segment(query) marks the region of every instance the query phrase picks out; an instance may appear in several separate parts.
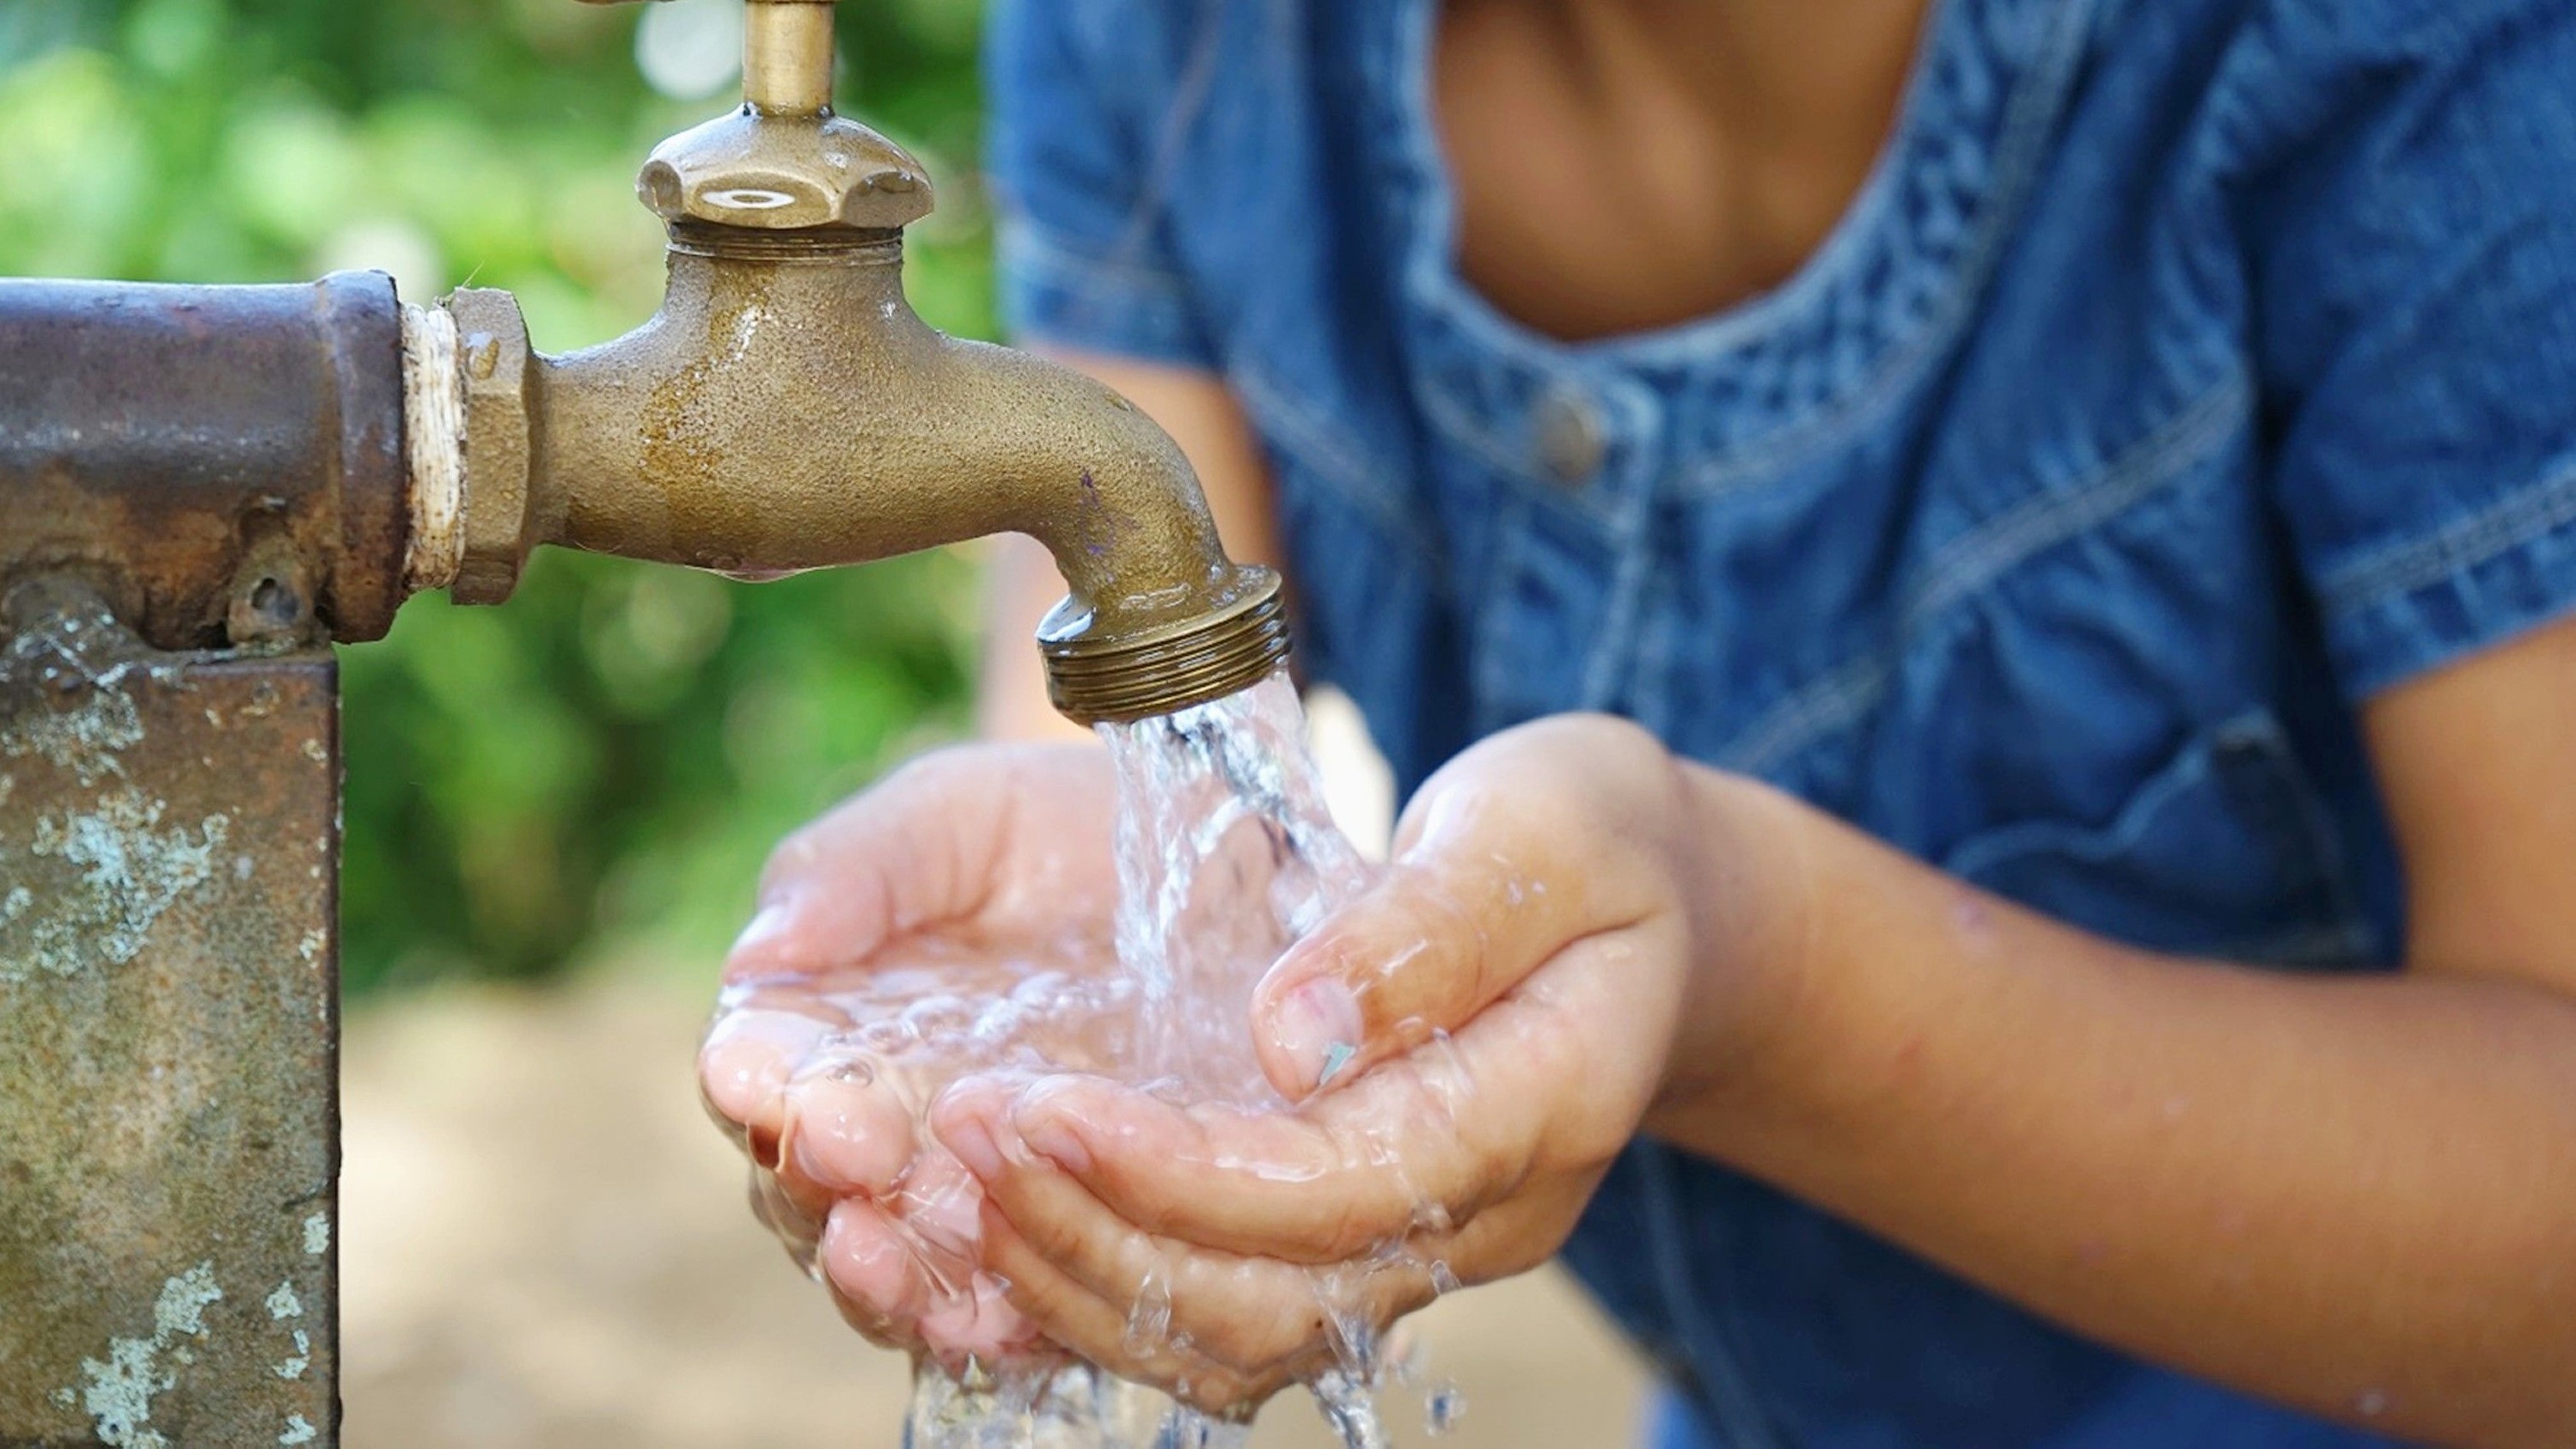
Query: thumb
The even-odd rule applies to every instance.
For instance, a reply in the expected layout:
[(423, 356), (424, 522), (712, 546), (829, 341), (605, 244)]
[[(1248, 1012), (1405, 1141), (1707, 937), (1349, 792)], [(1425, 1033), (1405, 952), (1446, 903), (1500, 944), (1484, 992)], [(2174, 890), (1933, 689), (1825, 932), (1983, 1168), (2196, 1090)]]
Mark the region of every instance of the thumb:
[(803, 974), (850, 964), (909, 932), (970, 916), (987, 900), (1011, 825), (1020, 749), (970, 746), (921, 757), (787, 837), (773, 853), (764, 872), (756, 912), (728, 954), (724, 975), (730, 982), (784, 974)]
[(1282, 955), (1256, 989), (1253, 1008), (1255, 1048), (1267, 1078), (1285, 1096), (1295, 1101), (1461, 1026), (1577, 937), (1626, 923), (1597, 919), (1587, 872), (1573, 850), (1504, 793), (1471, 787), (1419, 802), (1420, 830), (1390, 873)]

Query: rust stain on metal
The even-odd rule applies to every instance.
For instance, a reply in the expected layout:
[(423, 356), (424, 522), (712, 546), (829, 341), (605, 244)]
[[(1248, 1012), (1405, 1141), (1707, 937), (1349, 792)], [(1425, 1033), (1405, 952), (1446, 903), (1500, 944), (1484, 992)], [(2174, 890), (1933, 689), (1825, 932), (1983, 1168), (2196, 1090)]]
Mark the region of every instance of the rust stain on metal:
[(0, 1306), (0, 1446), (100, 1444), (136, 1449), (205, 1444), (330, 1443), (336, 1439), (336, 1270), (330, 1250), (336, 1171), (336, 678), (327, 651), (252, 656), (157, 653), (116, 624), (93, 594), (48, 581), (14, 590), (0, 622)]
[(381, 637), (403, 595), (402, 567), (408, 524), (403, 445), (401, 326), (392, 283), (376, 273), (343, 273), (307, 286), (190, 286), (0, 279), (0, 396), (9, 399), (8, 427), (0, 429), (0, 585), (40, 574), (76, 572), (105, 593), (119, 616), (156, 647), (182, 650), (302, 636), (312, 624), (347, 642)]

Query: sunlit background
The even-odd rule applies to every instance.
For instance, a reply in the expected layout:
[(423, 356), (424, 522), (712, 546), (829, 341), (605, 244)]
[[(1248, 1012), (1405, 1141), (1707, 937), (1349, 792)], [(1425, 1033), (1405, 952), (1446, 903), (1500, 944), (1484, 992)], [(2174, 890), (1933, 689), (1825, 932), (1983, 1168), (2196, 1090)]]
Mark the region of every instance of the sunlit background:
[[(349, 789), (343, 978), (354, 993), (468, 976), (546, 976), (598, 960), (700, 962), (722, 947), (759, 859), (779, 833), (958, 719), (971, 602), (967, 568), (943, 555), (747, 588), (693, 573), (542, 551), (509, 607), (457, 609), (436, 595), (413, 601), (386, 643), (344, 652)], [(407, 299), (424, 302), (468, 281), (517, 293), (538, 344), (554, 352), (609, 339), (651, 314), (662, 288), (660, 224), (635, 201), (631, 176), (654, 141), (709, 114), (735, 81), (736, 0), (611, 8), (538, 0), (0, 0), (0, 273), (224, 282), (301, 279), (346, 266), (388, 270)], [(934, 326), (989, 334), (989, 248), (975, 175), (977, 6), (951, 0), (849, 6), (843, 95), (923, 157), (942, 183), (938, 212), (914, 231), (907, 285)]]
[[(687, 1065), (713, 964), (741, 918), (761, 859), (779, 835), (897, 760), (963, 729), (974, 606), (971, 562), (943, 553), (763, 586), (546, 550), (500, 609), (414, 599), (386, 642), (342, 651), (348, 784), (342, 970), (349, 996), (343, 1213), (346, 1440), (359, 1448), (893, 1444), (901, 1363), (862, 1348), (747, 1221), (728, 1149), (697, 1115)], [(556, 352), (614, 337), (651, 313), (662, 292), (661, 232), (633, 197), (632, 175), (652, 143), (722, 107), (736, 81), (740, 0), (603, 8), (559, 0), (0, 0), (0, 274), (233, 282), (303, 280), (336, 268), (381, 268), (416, 302), (469, 282), (516, 292), (538, 346)], [(989, 230), (975, 171), (980, 117), (976, 0), (853, 0), (841, 8), (841, 102), (922, 156), (940, 185), (938, 212), (910, 232), (907, 290), (934, 326), (991, 335)], [(1544, 1279), (1468, 1295), (1433, 1316), (1431, 1365), (1467, 1385), (1464, 1445), (1585, 1446), (1624, 1443), (1639, 1375), (1560, 1282)], [(1289, 1407), (1264, 1418), (1263, 1444), (1318, 1443), (1307, 1413)]]

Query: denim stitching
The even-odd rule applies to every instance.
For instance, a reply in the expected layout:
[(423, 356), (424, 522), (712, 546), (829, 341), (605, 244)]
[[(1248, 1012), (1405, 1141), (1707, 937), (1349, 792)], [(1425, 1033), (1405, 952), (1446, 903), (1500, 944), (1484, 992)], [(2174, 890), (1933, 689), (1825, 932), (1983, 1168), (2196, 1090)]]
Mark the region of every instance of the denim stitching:
[(2197, 789), (2215, 772), (2212, 738), (2204, 737), (2188, 746), (2186, 755), (2124, 801), (2107, 828), (2089, 827), (2077, 821), (2049, 819), (2002, 827), (1951, 853), (1942, 867), (1947, 873), (1973, 881), (2004, 863), (2051, 853), (2094, 863), (2127, 857), (2172, 800)]
[(1676, 633), (1671, 583), (1667, 570), (1652, 570), (1641, 587), (1641, 619), (1635, 653), (1630, 665), (1622, 712), (1660, 737), (1671, 737), (1670, 680), (1675, 669)]
[(2477, 513), (2455, 521), (2428, 536), (2391, 544), (2324, 572), (2317, 586), (2327, 615), (2339, 618), (2459, 577), (2524, 544), (2576, 523), (2576, 461), (2556, 473), (2519, 489)]
[(1315, 477), (1349, 505), (1368, 515), (1424, 556), (1440, 556), (1434, 534), (1380, 484), (1403, 473), (1347, 449), (1294, 397), (1251, 364), (1238, 364), (1227, 368), (1225, 380), (1268, 442), (1302, 461)]
[(1696, 467), (1676, 483), (1675, 495), (1696, 500), (1751, 488), (1851, 436), (1913, 385), (1932, 360), (1946, 351), (1971, 318), (2014, 234), (2013, 227), (2049, 153), (2049, 145), (2072, 91), (2071, 77), (2086, 50), (2084, 39), (2092, 33), (2092, 0), (2079, 0), (2060, 11), (2057, 27), (2041, 48), (2040, 62), (2009, 103), (1995, 150), (1996, 170), (1981, 209), (1977, 238), (1961, 255), (1949, 287), (1937, 291), (1936, 311), (1917, 326), (1915, 335), (1886, 354), (1869, 380), (1848, 393), (1840, 406), (1830, 405), (1751, 444)]
[[(1706, 498), (1754, 487), (1866, 426), (1908, 389), (1966, 326), (1993, 275), (2043, 163), (2092, 31), (2095, 0), (2075, 0), (2057, 12), (2056, 23), (2007, 105), (1994, 149), (1995, 171), (1980, 205), (1976, 237), (1955, 259), (1949, 285), (1926, 287), (1937, 299), (1935, 310), (1881, 357), (1869, 377), (1800, 421), (1785, 424), (1749, 447), (1693, 468), (1670, 486), (1675, 497)], [(1876, 174), (1813, 262), (1782, 291), (1731, 312), (1651, 333), (1565, 348), (1578, 359), (1587, 351), (1615, 363), (1651, 365), (1711, 355), (1776, 332), (1800, 309), (1811, 310), (1831, 294), (1842, 254), (1857, 247), (1889, 204), (1893, 173)], [(1422, 241), (1455, 225), (1435, 165), (1416, 154), (1415, 166), (1433, 165), (1421, 176), (1408, 288), (1416, 297), (1452, 302), (1449, 321), (1481, 347), (1546, 376), (1562, 371), (1545, 349), (1441, 274), (1441, 250)], [(1527, 455), (1446, 395), (1447, 389), (1431, 378), (1420, 390), (1425, 408), (1462, 445), (1517, 481), (1536, 480)]]
[(1621, 661), (1635, 655), (1637, 618), (1651, 551), (1642, 536), (1643, 507), (1631, 505), (1620, 522), (1621, 541), (1595, 641), (1583, 671), (1580, 697), (1582, 709), (1605, 712), (1615, 707)]
[(1519, 660), (1522, 651), (1505, 647), (1511, 640), (1508, 611), (1500, 606), (1510, 582), (1518, 577), (1531, 523), (1532, 502), (1526, 498), (1506, 497), (1501, 515), (1493, 526), (1492, 551), (1476, 608), (1471, 616), (1475, 621), (1472, 665), (1475, 680), (1473, 733), (1480, 738), (1504, 726), (1498, 706), (1504, 695), (1506, 660)]
[(1903, 655), (1935, 620), (2027, 559), (2103, 524), (2181, 480), (2242, 425), (2252, 404), (2247, 380), (2239, 373), (2225, 379), (2172, 419), (2124, 450), (2093, 478), (2066, 490), (2040, 493), (1980, 526), (1935, 557), (1925, 570), (1925, 582), (1899, 601), (1886, 645), (1854, 657), (1775, 705), (1716, 755), (1730, 767), (1757, 775), (1825, 733), (1855, 719), (1883, 695)]
[(1008, 213), (1001, 228), (1001, 247), (1021, 286), (1033, 284), (1087, 298), (1153, 291), (1184, 304), (1192, 299), (1187, 283), (1177, 274), (1140, 261), (1091, 256), (1020, 212)]
[(1674, 1202), (1675, 1189), (1668, 1146), (1642, 1137), (1633, 1144), (1641, 1176), (1649, 1180), (1641, 1184), (1649, 1251), (1667, 1314), (1688, 1349), (1695, 1379), (1703, 1369), (1716, 1368), (1719, 1384), (1699, 1383), (1726, 1449), (1774, 1449), (1780, 1443), (1746, 1374), (1708, 1320), (1689, 1272), (1690, 1254), (1682, 1245), (1686, 1235)]
[[(1617, 364), (1644, 364), (1701, 357), (1759, 340), (1820, 303), (1893, 201), (1894, 171), (1877, 167), (1845, 217), (1829, 234), (1822, 250), (1781, 289), (1714, 316), (1693, 319), (1653, 332), (1569, 345), (1538, 337), (1500, 313), (1455, 276), (1452, 261), (1457, 223), (1454, 190), (1430, 124), (1430, 53), (1437, 6), (1415, 6), (1413, 25), (1398, 25), (1388, 105), (1415, 196), (1408, 217), (1404, 279), (1406, 292), (1434, 321), (1460, 335), (1453, 345), (1475, 349), (1540, 378), (1559, 378), (1587, 354)], [(1545, 485), (1526, 453), (1452, 400), (1435, 377), (1422, 386), (1423, 402), (1460, 444), (1486, 458), (1508, 477)], [(1935, 34), (1953, 0), (1940, 0), (1925, 34)], [(1901, 117), (1895, 133), (1901, 137), (1912, 120)]]
[[(2270, 748), (2269, 757), (2299, 816), (2298, 825), (2304, 832), (2338, 929), (2344, 936), (2368, 943), (2373, 934), (2349, 864), (2347, 842), (2325, 806), (2325, 798), (2276, 714), (2267, 708), (2252, 712), (2253, 722)], [(2230, 728), (2244, 728), (2248, 721), (2242, 718), (2219, 731), (2222, 740)], [(2367, 954), (2367, 943), (2356, 954)]]
[[(1425, 379), (1414, 392), (1428, 420), (1466, 451), (1500, 475), (1518, 480), (1528, 473), (1531, 461), (1525, 450), (1507, 447), (1497, 433), (1485, 427), (1449, 395), (1449, 390), (1435, 379)], [(1598, 514), (1607, 512), (1594, 504), (1584, 510)], [(1584, 499), (1578, 494), (1566, 500), (1582, 506)], [(1567, 498), (1562, 489), (1557, 489), (1557, 497)]]
[[(1438, 324), (1460, 335), (1453, 345), (1480, 351), (1541, 379), (1561, 379), (1587, 355), (1618, 365), (1698, 358), (1768, 336), (1832, 295), (1832, 285), (1893, 202), (1894, 172), (1878, 169), (1816, 257), (1784, 288), (1732, 310), (1650, 333), (1568, 345), (1539, 338), (1498, 312), (1454, 275), (1455, 197), (1428, 116), (1429, 55), (1437, 6), (1420, 5), (1412, 12), (1413, 25), (1398, 24), (1384, 94), (1414, 195), (1407, 219), (1403, 280), (1406, 293)], [(1451, 398), (1436, 376), (1416, 389), (1427, 413), (1459, 442), (1512, 480), (1546, 486), (1526, 452)], [(1943, 15), (1958, 0), (1938, 0)], [(1936, 34), (1940, 14), (1926, 30)]]
[(1154, 146), (1138, 188), (1136, 201), (1114, 254), (1121, 262), (1132, 263), (1148, 251), (1161, 210), (1161, 200), (1170, 190), (1193, 128), (1212, 90), (1223, 37), (1222, 7), (1207, 7), (1186, 65), (1175, 85), (1171, 103), (1157, 123)]

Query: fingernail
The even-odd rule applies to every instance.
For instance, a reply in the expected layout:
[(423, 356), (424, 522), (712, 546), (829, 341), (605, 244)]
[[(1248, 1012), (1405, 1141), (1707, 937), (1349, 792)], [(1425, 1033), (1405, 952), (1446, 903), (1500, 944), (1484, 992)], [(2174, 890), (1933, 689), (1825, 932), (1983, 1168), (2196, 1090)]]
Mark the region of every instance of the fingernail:
[(737, 955), (767, 943), (786, 934), (795, 914), (791, 901), (781, 899), (764, 904), (746, 925), (736, 939), (729, 954)]
[(1277, 1008), (1273, 1017), (1274, 1043), (1296, 1063), (1300, 1077), (1319, 1089), (1354, 1056), (1363, 1026), (1357, 999), (1338, 979), (1320, 976), (1297, 987)]
[(1049, 1119), (1037, 1123), (1033, 1129), (1023, 1128), (1023, 1139), (1030, 1148), (1051, 1160), (1065, 1171), (1076, 1176), (1087, 1176), (1093, 1169), (1093, 1160), (1087, 1146), (1072, 1129), (1060, 1121)]
[(991, 1180), (1003, 1172), (1004, 1159), (996, 1138), (988, 1124), (979, 1117), (967, 1116), (944, 1135), (950, 1150), (978, 1179)]

